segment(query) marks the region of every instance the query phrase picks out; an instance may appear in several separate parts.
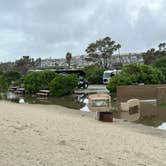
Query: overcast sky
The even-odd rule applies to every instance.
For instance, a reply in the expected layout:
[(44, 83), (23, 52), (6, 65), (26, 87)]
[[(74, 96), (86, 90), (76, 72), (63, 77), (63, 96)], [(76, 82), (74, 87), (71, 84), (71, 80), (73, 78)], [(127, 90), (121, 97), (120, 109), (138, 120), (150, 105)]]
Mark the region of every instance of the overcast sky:
[(56, 58), (65, 57), (66, 52), (70, 51), (74, 55), (85, 54), (84, 50), (85, 50), (89, 43), (104, 37), (109, 36), (114, 40), (120, 43), (122, 46), (121, 52), (142, 52), (149, 48), (157, 46), (161, 42), (166, 41), (166, 0), (0, 0), (0, 61), (14, 60), (19, 58), (24, 55), (29, 55), (35, 58), (40, 57), (45, 58), (49, 57)]

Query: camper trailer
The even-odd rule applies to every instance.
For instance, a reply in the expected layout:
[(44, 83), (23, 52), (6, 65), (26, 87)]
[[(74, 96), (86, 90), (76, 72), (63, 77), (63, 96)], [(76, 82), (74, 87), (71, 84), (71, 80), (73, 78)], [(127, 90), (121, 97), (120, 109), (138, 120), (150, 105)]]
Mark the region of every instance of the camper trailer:
[(104, 70), (103, 77), (103, 84), (108, 84), (110, 79), (115, 75), (119, 74), (121, 71), (122, 70), (106, 70), (105, 72)]

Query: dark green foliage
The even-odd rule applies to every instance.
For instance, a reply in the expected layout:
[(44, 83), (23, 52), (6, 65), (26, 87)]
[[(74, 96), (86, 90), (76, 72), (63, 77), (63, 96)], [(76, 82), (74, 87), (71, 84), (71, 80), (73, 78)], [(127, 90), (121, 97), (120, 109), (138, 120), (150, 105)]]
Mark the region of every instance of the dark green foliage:
[(86, 78), (90, 84), (102, 84), (103, 75), (104, 69), (99, 67), (100, 66), (92, 65), (90, 66), (88, 66), (84, 68), (85, 74), (86, 72)]
[(166, 102), (163, 102), (158, 105), (161, 107), (166, 107)]
[(49, 85), (51, 81), (55, 78), (56, 74), (55, 72), (47, 70), (43, 71), (39, 74), (41, 74), (42, 84), (41, 88), (44, 89), (49, 89)]
[(2, 75), (0, 75), (0, 92), (3, 92), (7, 90), (8, 88), (8, 82), (6, 78)]
[(129, 75), (132, 76), (133, 80), (132, 79), (133, 83), (137, 84), (141, 83), (148, 84), (160, 84), (164, 82), (164, 77), (160, 70), (156, 69), (158, 68), (154, 68), (151, 66), (145, 65), (143, 64), (132, 64), (125, 66), (122, 71), (122, 75), (124, 73)]
[(116, 91), (116, 87), (120, 85), (136, 85), (141, 83), (146, 84), (160, 84), (164, 83), (165, 79), (161, 71), (156, 68), (151, 67), (151, 66), (140, 64), (131, 64), (124, 67), (123, 66), (122, 73), (119, 75), (117, 75), (112, 78), (107, 86), (107, 89), (111, 91), (109, 92), (114, 92)]
[(38, 92), (41, 88), (42, 81), (41, 74), (38, 72), (33, 72), (29, 73), (25, 76), (24, 81), (24, 86), (27, 93), (32, 93), (30, 94)]
[(51, 81), (50, 86), (50, 91), (53, 96), (63, 96), (68, 95), (74, 92), (74, 89), (77, 87), (78, 83), (78, 77), (75, 75), (72, 74), (68, 75), (58, 75)]
[(152, 64), (156, 62), (156, 60), (162, 57), (166, 56), (166, 44), (164, 41), (162, 44), (161, 42), (158, 46), (158, 49), (157, 50), (153, 48), (152, 48), (148, 50), (146, 51), (148, 52), (143, 53), (143, 57), (145, 65), (146, 64)]
[(160, 58), (152, 65), (157, 68), (162, 72), (166, 79), (166, 56), (164, 56)]
[(9, 71), (5, 73), (4, 74), (5, 79), (6, 78), (9, 85), (14, 84), (17, 82), (21, 82), (20, 81), (21, 76), (19, 72), (15, 71)]
[(24, 79), (24, 85), (26, 92), (31, 93), (35, 93), (42, 89), (48, 89), (49, 87), (49, 83), (50, 85), (51, 80), (53, 80), (56, 75), (53, 71), (41, 71), (39, 72), (31, 72), (26, 75)]
[(123, 74), (119, 75), (113, 76), (109, 82), (108, 86), (107, 84), (107, 89), (111, 92), (116, 92), (116, 90), (117, 86), (124, 85), (130, 85), (134, 84), (132, 76), (127, 74)]

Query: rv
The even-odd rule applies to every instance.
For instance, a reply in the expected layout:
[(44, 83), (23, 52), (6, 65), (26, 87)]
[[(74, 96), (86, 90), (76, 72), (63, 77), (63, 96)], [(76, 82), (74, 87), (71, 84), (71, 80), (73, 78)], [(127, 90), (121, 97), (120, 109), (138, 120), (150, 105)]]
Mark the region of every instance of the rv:
[(121, 70), (106, 70), (105, 72), (104, 70), (103, 77), (103, 84), (108, 84), (110, 79), (115, 75), (119, 74)]

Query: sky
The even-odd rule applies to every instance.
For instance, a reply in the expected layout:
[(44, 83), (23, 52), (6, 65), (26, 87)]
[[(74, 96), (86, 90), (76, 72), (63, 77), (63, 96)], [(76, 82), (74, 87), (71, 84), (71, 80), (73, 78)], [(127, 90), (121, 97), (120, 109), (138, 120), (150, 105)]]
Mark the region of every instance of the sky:
[(90, 43), (108, 36), (122, 45), (121, 53), (138, 52), (143, 52), (150, 48), (155, 47), (161, 42), (166, 42), (166, 0), (0, 0), (0, 61), (12, 61), (26, 55), (36, 58), (40, 57), (43, 58), (61, 58), (65, 57), (66, 52), (70, 52), (74, 55), (72, 56), (85, 54), (85, 50)]

